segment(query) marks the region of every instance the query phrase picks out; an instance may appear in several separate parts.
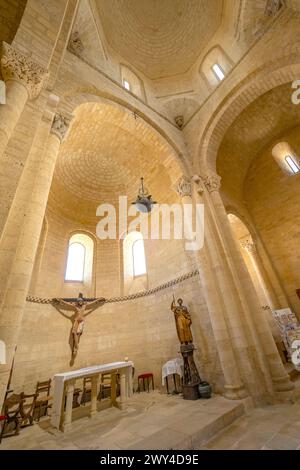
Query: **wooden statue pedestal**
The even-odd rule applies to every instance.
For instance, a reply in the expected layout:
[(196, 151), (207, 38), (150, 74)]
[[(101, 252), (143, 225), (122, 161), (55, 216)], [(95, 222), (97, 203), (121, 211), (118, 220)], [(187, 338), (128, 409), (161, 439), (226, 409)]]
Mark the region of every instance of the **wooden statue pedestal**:
[(189, 343), (187, 344), (181, 344), (180, 351), (183, 357), (184, 364), (183, 383), (183, 398), (187, 400), (195, 400), (200, 398), (198, 387), (201, 381), (201, 379), (194, 361), (193, 355), (194, 347), (193, 343)]

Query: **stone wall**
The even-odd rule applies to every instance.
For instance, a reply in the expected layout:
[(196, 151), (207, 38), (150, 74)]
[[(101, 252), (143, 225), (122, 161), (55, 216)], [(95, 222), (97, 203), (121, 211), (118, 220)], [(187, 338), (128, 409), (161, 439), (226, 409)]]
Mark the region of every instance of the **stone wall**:
[[(202, 378), (211, 381), (216, 392), (220, 392), (224, 383), (210, 320), (198, 276), (177, 285), (144, 298), (116, 303), (109, 303), (92, 312), (86, 320), (84, 333), (81, 338), (79, 351), (74, 364), (70, 365), (71, 353), (69, 343), (71, 322), (56, 309), (50, 305), (36, 304), (27, 302), (22, 325), (20, 339), (16, 356), (12, 381), (16, 390), (33, 390), (37, 380), (47, 379), (56, 373), (76, 368), (125, 359), (126, 356), (133, 360), (136, 368), (136, 375), (142, 372), (153, 371), (157, 388), (161, 387), (161, 367), (167, 360), (178, 357), (179, 346), (173, 314), (170, 309), (170, 305), (174, 290), (176, 297), (181, 296), (189, 309), (193, 320), (192, 330), (197, 351), (195, 356)], [(51, 256), (53, 269), (55, 257), (60, 265), (59, 258), (65, 257), (64, 249), (56, 250), (52, 239), (46, 252), (48, 268)], [(171, 263), (165, 263), (165, 279), (173, 277), (175, 272)], [(104, 278), (106, 272), (105, 257), (96, 265)], [(171, 257), (171, 252), (165, 256), (165, 260), (173, 258), (176, 264), (180, 258), (176, 252)], [(163, 250), (157, 250), (156, 263), (161, 262)], [(77, 295), (78, 286), (73, 286), (73, 295)], [(157, 284), (160, 278), (156, 277), (156, 283), (152, 277), (152, 285)], [(111, 288), (115, 283), (115, 279), (110, 278)], [(107, 293), (99, 286), (100, 295)], [(59, 279), (61, 273), (52, 276)], [(41, 275), (41, 279), (45, 280), (45, 276)], [(71, 314), (64, 310), (64, 314)], [(152, 258), (151, 265), (155, 264)], [(48, 272), (51, 277), (51, 268)]]

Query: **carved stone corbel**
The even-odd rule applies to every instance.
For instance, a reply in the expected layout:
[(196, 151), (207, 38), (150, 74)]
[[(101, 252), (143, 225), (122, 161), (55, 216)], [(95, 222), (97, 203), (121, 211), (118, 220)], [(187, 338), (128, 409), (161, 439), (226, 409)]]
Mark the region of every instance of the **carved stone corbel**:
[(60, 113), (56, 113), (54, 117), (52, 125), (51, 130), (50, 132), (55, 135), (62, 141), (65, 137), (68, 131), (71, 122), (71, 118), (64, 116)]

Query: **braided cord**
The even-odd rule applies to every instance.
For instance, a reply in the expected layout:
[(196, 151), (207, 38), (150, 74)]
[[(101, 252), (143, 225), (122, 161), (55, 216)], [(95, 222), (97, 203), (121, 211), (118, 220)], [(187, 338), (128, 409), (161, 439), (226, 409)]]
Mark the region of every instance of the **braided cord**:
[[(129, 295), (125, 296), (120, 296), (111, 298), (105, 300), (105, 303), (112, 303), (123, 302), (152, 295), (160, 291), (168, 288), (178, 284), (188, 279), (197, 276), (200, 270), (196, 269), (191, 271), (158, 286), (157, 287), (145, 290)], [(51, 304), (55, 303), (54, 299), (44, 298), (29, 295), (26, 299), (29, 302), (37, 303), (42, 304)]]

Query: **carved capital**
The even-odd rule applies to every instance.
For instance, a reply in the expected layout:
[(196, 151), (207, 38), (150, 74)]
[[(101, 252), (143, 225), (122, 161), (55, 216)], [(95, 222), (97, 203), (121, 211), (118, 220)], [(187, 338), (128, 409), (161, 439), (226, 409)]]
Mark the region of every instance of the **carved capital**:
[(30, 99), (36, 98), (39, 94), (45, 83), (45, 82), (49, 75), (46, 69), (24, 55), (7, 43), (3, 42), (2, 44), (1, 65), (1, 73), (5, 82), (11, 80), (19, 82), (26, 87)]
[(219, 191), (221, 184), (221, 178), (219, 175), (215, 174), (209, 174), (201, 177), (204, 185), (208, 191), (208, 192)]
[(67, 131), (68, 131), (71, 120), (71, 119), (59, 113), (58, 113), (56, 114), (55, 114), (50, 132), (55, 135), (62, 141), (66, 135)]
[(185, 176), (181, 176), (183, 177), (180, 177), (175, 186), (175, 189), (177, 193), (180, 197), (187, 197), (185, 196), (191, 197), (192, 193), (192, 189), (191, 182), (189, 178)]
[(241, 246), (249, 253), (254, 253), (256, 252), (256, 248), (255, 243), (251, 240), (247, 240), (242, 242), (241, 241)]

